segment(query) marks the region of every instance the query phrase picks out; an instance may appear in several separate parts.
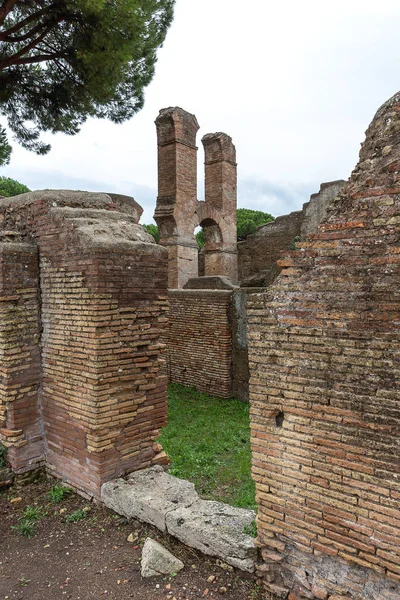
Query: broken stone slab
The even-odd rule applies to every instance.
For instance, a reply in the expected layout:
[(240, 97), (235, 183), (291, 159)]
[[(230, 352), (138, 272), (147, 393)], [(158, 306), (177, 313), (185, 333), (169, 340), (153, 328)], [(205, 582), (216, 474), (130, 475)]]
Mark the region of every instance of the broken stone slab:
[(163, 532), (167, 532), (189, 546), (200, 550), (206, 554), (218, 557), (228, 564), (249, 572), (253, 572), (256, 558), (256, 550), (253, 538), (243, 532), (244, 527), (255, 519), (255, 511), (237, 508), (222, 503), (200, 499), (192, 483), (169, 475), (159, 465), (134, 473), (126, 479), (120, 479), (102, 484), (101, 499), (107, 507), (128, 518), (134, 518), (153, 525)]
[(162, 575), (169, 575), (177, 572), (184, 568), (184, 563), (177, 558), (159, 543), (151, 538), (147, 538), (143, 546), (141, 564), (141, 573), (142, 577), (150, 577)]
[(208, 555), (222, 557), (225, 562), (242, 570), (252, 572), (257, 554), (253, 538), (243, 532), (244, 527), (252, 522), (255, 518), (255, 511), (233, 507), (219, 502), (203, 500), (200, 499), (189, 507), (180, 506), (166, 515), (167, 531), (188, 546), (195, 548)]
[(107, 507), (128, 518), (134, 518), (155, 526), (162, 532), (166, 532), (165, 514), (179, 506), (188, 507), (199, 499), (192, 483), (177, 478), (167, 474), (161, 466), (157, 465), (150, 468), (133, 473), (126, 480), (119, 479), (103, 484), (101, 492), (101, 500)]

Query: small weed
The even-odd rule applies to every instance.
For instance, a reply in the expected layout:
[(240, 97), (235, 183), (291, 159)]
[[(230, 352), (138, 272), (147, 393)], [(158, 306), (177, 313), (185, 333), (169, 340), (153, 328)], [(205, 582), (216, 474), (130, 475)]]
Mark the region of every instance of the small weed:
[(32, 538), (35, 532), (35, 521), (33, 521), (26, 519), (22, 518), (18, 524), (19, 525), (11, 526), (12, 529), (16, 531), (21, 535), (28, 537), (30, 539)]
[(66, 521), (67, 523), (78, 522), (87, 517), (88, 512), (83, 509), (79, 509), (69, 515), (66, 516)]
[(52, 488), (48, 494), (48, 496), (49, 500), (53, 503), (60, 503), (70, 495), (72, 491), (71, 489), (58, 484)]
[(268, 595), (267, 597), (266, 597), (262, 595), (263, 589), (260, 585), (256, 584), (255, 584), (253, 589), (251, 591), (249, 597), (248, 595), (249, 600), (258, 600), (262, 598), (266, 600), (273, 600), (272, 595), (271, 597), (267, 591)]
[(33, 506), (27, 506), (23, 514), (20, 518), (19, 520), (21, 521), (23, 520), (35, 522), (45, 516), (42, 511), (41, 507), (36, 506), (32, 507)]
[(29, 582), (30, 584), (31, 579), (26, 579), (25, 577), (21, 577), (18, 581), (19, 585), (23, 586), (24, 587), (28, 586)]
[(301, 241), (301, 240), (300, 236), (295, 236), (295, 237), (292, 243), (290, 244), (289, 249), (292, 250), (296, 250), (296, 243)]
[(32, 538), (35, 532), (35, 526), (38, 520), (42, 519), (46, 515), (43, 512), (41, 507), (37, 506), (27, 506), (19, 519), (19, 524), (11, 527), (12, 529), (16, 531), (21, 535), (28, 537), (29, 539)]
[(257, 536), (257, 526), (255, 521), (254, 519), (251, 523), (247, 524), (243, 527), (243, 533), (249, 535), (254, 538), (258, 537)]

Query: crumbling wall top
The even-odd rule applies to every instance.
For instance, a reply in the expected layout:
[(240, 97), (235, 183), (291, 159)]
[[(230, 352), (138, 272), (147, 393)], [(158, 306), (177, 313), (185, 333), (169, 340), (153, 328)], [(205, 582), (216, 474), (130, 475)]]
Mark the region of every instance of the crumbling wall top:
[(214, 133), (210, 133), (203, 136), (202, 141), (205, 151), (205, 163), (208, 164), (219, 161), (226, 161), (230, 162), (236, 166), (236, 150), (231, 137), (223, 132), (218, 132)]
[(75, 191), (58, 189), (54, 190), (49, 189), (30, 192), (7, 198), (1, 198), (0, 208), (25, 208), (41, 200), (50, 207), (63, 207), (114, 210), (129, 214), (136, 224), (138, 223), (143, 212), (142, 208), (132, 197), (119, 194), (81, 191), (79, 190)]
[(158, 145), (166, 145), (170, 143), (177, 142), (196, 148), (196, 135), (199, 128), (199, 125), (195, 116), (179, 107), (171, 107), (160, 110), (159, 114), (155, 121), (157, 129)]

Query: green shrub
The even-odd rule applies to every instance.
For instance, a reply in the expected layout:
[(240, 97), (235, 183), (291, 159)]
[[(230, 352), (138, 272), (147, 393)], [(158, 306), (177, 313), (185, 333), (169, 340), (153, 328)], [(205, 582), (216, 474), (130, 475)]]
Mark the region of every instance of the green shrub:
[(11, 526), (12, 529), (16, 531), (21, 535), (28, 537), (29, 539), (32, 538), (35, 532), (35, 523), (37, 522), (28, 519), (22, 518), (18, 524), (19, 525)]
[(160, 236), (159, 230), (157, 225), (153, 224), (144, 224), (143, 226), (147, 231), (150, 235), (152, 235), (155, 241), (158, 242), (159, 242)]
[(66, 519), (65, 519), (67, 523), (78, 522), (87, 517), (88, 512), (83, 509), (79, 509), (68, 515), (67, 514)]
[(1, 176), (0, 179), (0, 196), (10, 197), (13, 196), (25, 193), (31, 191), (28, 187), (13, 179), (7, 177)]
[(20, 521), (24, 520), (29, 521), (35, 522), (40, 519), (43, 518), (44, 515), (42, 511), (41, 507), (36, 506), (32, 507), (33, 506), (27, 506), (22, 516), (21, 518), (20, 516)]
[(243, 531), (243, 533), (249, 535), (254, 538), (258, 537), (257, 536), (257, 526), (255, 520), (252, 521), (252, 522), (244, 526)]

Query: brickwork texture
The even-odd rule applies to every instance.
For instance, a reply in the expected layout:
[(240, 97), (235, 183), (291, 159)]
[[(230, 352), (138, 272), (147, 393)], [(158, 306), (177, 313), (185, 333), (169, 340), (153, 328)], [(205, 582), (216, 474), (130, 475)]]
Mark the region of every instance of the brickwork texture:
[(43, 191), (1, 200), (0, 207), (0, 308), (3, 317), (0, 326), (0, 401), (1, 437), (8, 450), (8, 457), (14, 472), (23, 473), (44, 464), (55, 475), (89, 496), (99, 497), (101, 484), (112, 478), (166, 459), (153, 443), (160, 429), (166, 423), (167, 407), (166, 377), (161, 368), (165, 353), (161, 338), (167, 323), (167, 252), (155, 243), (138, 223), (141, 210), (133, 200), (125, 197), (77, 192)]
[(257, 484), (258, 516), (258, 541), (264, 562), (258, 566), (268, 589), (280, 598), (303, 599), (397, 600), (400, 596), (400, 398), (399, 391), (400, 345), (400, 93), (378, 110), (367, 132), (358, 163), (344, 191), (330, 204), (327, 217), (319, 230), (279, 262), (282, 272), (270, 289), (248, 297), (250, 384), (253, 474)]
[(192, 387), (219, 397), (229, 397), (232, 393), (232, 351), (231, 328), (231, 304), (232, 292), (228, 290), (170, 290), (168, 295), (169, 301), (169, 321), (167, 337), (167, 356), (168, 374), (171, 381)]
[(242, 241), (238, 243), (238, 278), (242, 285), (264, 287), (270, 284), (279, 273), (276, 262), (280, 259), (282, 253), (289, 250), (297, 237), (301, 239), (306, 239), (308, 234), (315, 232), (320, 222), (325, 218), (329, 204), (344, 187), (345, 182), (341, 180), (322, 184), (318, 193), (311, 195), (310, 201), (303, 205), (302, 210), (293, 212), (287, 215), (278, 216), (274, 221), (259, 227), (255, 233), (248, 236)]

